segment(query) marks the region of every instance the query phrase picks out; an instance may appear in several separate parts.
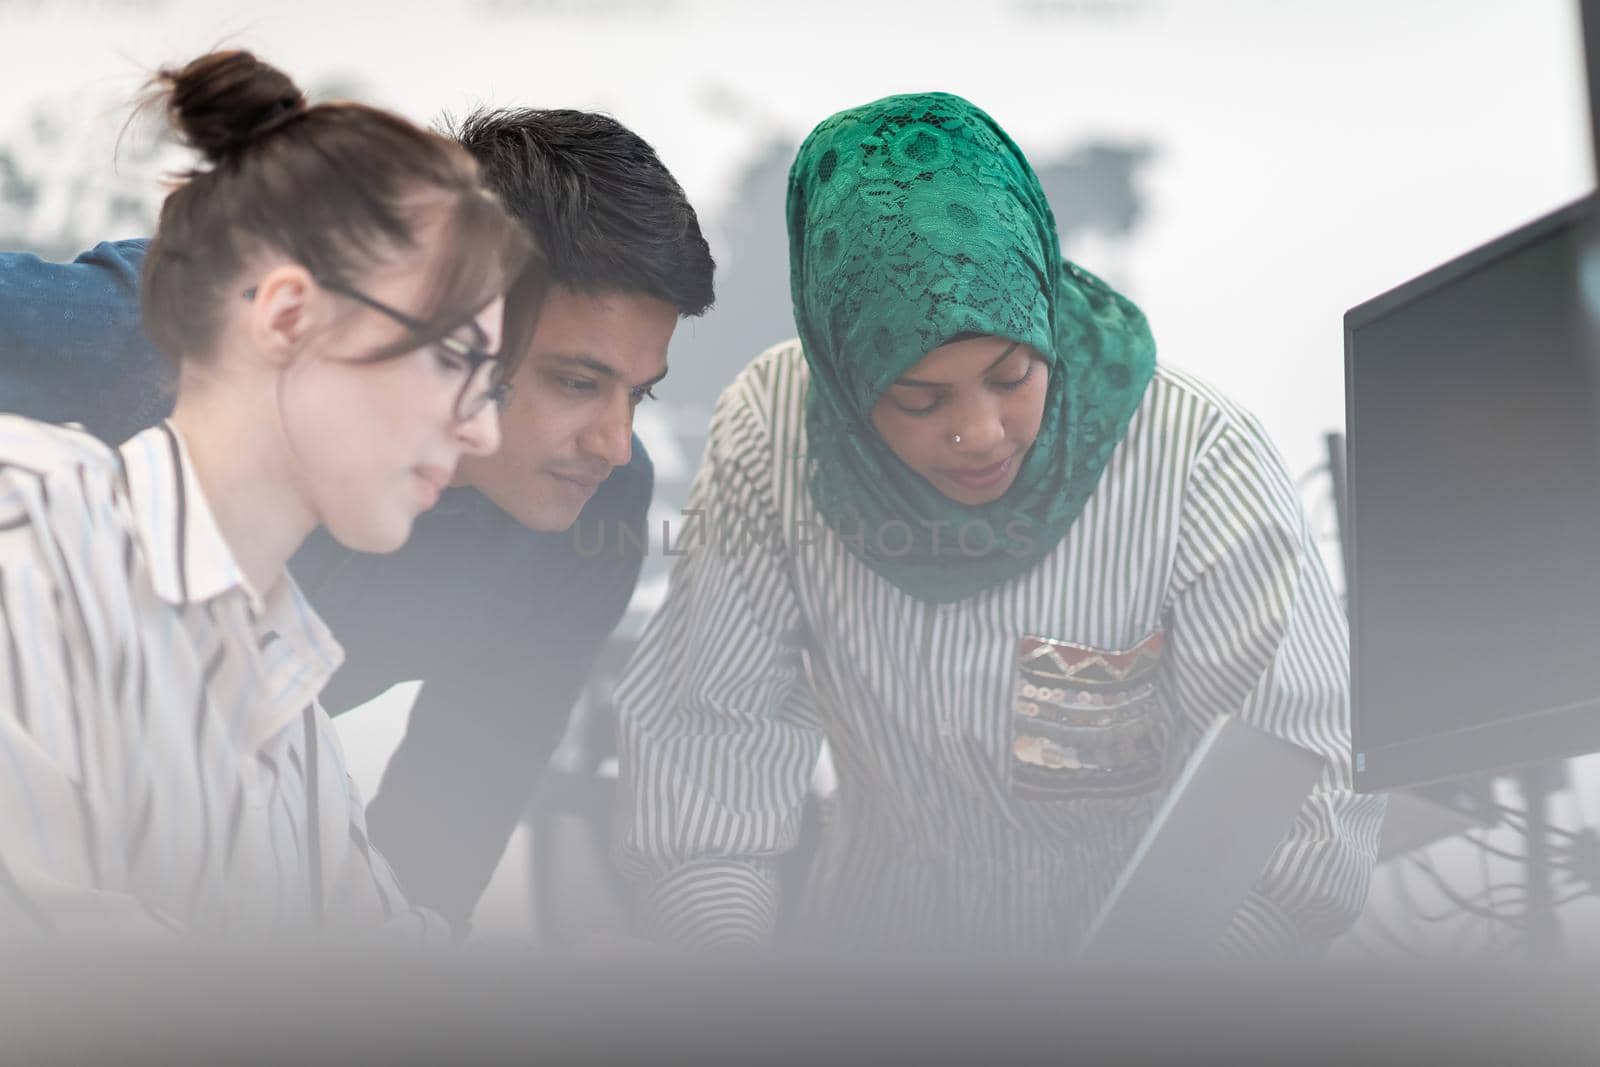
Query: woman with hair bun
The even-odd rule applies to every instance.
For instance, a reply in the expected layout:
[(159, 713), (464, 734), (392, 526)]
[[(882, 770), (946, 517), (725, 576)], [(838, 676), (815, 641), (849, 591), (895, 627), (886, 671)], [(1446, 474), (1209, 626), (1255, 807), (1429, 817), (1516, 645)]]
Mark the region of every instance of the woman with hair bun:
[(350, 548), (390, 552), (452, 481), (460, 458), (494, 451), (504, 386), (502, 310), (508, 287), (540, 284), (523, 232), (482, 184), (474, 160), (458, 145), (392, 114), (356, 103), (309, 104), (287, 76), (244, 51), (210, 53), (155, 78), (155, 98), (201, 161), (166, 199), (143, 272), (145, 329), (179, 369), (173, 416), (112, 452), (86, 433), (0, 415), (0, 931), (119, 934), (172, 931), (203, 937), (364, 929), (395, 920), (424, 931), (445, 925), (408, 905), (385, 861), (367, 845), (363, 813), (330, 722), (315, 698), (343, 655), (284, 568), (297, 546), (319, 523)]

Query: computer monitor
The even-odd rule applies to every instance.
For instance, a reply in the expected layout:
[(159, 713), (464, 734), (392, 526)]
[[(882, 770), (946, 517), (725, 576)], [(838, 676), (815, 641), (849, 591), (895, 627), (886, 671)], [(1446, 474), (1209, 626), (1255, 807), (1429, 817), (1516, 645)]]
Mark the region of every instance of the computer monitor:
[(1353, 738), (1356, 787), (1365, 792), (1417, 784), (1600, 750), (1600, 433), (1597, 429), (1594, 330), (1581, 298), (1576, 264), (1590, 231), (1591, 197), (1546, 216), (1349, 311), (1345, 316), (1350, 562), (1347, 584), (1352, 633)]

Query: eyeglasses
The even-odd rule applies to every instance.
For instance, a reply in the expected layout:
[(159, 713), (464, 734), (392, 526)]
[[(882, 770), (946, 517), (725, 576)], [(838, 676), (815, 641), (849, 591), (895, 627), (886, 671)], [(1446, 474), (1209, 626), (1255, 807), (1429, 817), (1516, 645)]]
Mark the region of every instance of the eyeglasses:
[[(505, 369), (501, 356), (447, 334), (430, 342), (467, 362), (467, 375), (453, 406), (454, 417), (461, 422), (471, 421), (492, 401), (498, 409), (504, 407), (513, 386), (504, 380)], [(415, 335), (422, 335), (426, 326), (423, 322), (352, 287), (330, 280), (313, 276), (314, 280), (324, 289), (353, 300), (395, 321)], [(244, 298), (254, 300), (256, 291), (253, 287), (244, 291)]]

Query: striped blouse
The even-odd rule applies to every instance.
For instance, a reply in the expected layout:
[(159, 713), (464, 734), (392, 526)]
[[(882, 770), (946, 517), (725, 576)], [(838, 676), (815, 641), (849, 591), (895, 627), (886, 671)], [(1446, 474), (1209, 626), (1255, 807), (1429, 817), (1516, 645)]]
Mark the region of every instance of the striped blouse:
[(15, 933), (246, 937), (390, 926), (442, 933), (443, 921), (409, 908), (387, 864), (367, 844), (361, 802), (349, 778), (337, 734), (315, 697), (342, 659), (343, 653), (287, 575), (263, 598), (251, 589), (216, 525), (177, 430), (166, 423), (137, 435), (115, 452), (78, 430), (0, 415), (0, 929)]
[(821, 849), (791, 909), (806, 944), (1056, 956), (1073, 950), (1207, 724), (1227, 712), (1326, 756), (1330, 765), (1231, 927), (1221, 950), (1232, 955), (1314, 953), (1351, 923), (1366, 899), (1383, 803), (1350, 792), (1346, 624), (1281, 461), (1254, 418), (1189, 375), (1161, 366), (1089, 504), (1061, 543), (1028, 573), (956, 604), (934, 605), (908, 596), (865, 567), (816, 513), (807, 491), (804, 412), (808, 370), (797, 342), (763, 354), (721, 396), (689, 507), (666, 603), (650, 624), (618, 693), (623, 788), (616, 854), (640, 886), (644, 920), (656, 936), (692, 945), (770, 942), (778, 903), (777, 859), (794, 845), (819, 746), (826, 737), (839, 780), (825, 813)]

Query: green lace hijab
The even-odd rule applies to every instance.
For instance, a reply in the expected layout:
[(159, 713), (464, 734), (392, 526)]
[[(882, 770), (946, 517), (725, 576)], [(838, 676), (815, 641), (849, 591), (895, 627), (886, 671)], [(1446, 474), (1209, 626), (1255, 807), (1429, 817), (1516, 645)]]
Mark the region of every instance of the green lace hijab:
[[(1155, 344), (1140, 309), (1101, 281), (1062, 259), (1054, 219), (1035, 174), (1019, 149), (988, 115), (958, 96), (927, 93), (894, 96), (836, 114), (816, 127), (800, 148), (789, 175), (787, 207), (793, 305), (811, 377), (806, 414), (812, 501), (846, 546), (879, 575), (914, 597), (935, 603), (962, 600), (1028, 571), (1056, 546), (1082, 511), (1140, 402), (1155, 366)], [(1048, 393), (1039, 433), (1009, 491), (992, 503), (974, 508), (948, 498), (895, 456), (871, 424), (870, 412), (884, 390), (934, 348), (973, 332), (1032, 345), (1049, 363)]]

